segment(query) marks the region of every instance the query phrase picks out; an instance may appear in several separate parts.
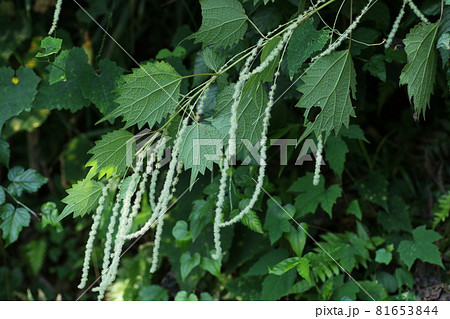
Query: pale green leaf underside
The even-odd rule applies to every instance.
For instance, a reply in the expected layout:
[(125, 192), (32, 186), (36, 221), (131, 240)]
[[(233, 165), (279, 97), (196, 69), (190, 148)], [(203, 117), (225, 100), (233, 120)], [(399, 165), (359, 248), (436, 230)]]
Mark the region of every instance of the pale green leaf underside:
[(433, 90), (437, 64), (437, 53), (435, 46), (439, 24), (436, 23), (427, 25), (423, 23), (419, 23), (409, 33), (404, 41), (405, 45), (405, 51), (407, 55), (408, 63), (404, 68), (400, 76), (400, 84), (407, 84), (408, 95), (414, 106), (415, 111), (424, 115), (426, 108), (429, 104), (430, 96)]
[(72, 185), (72, 188), (67, 190), (68, 195), (60, 201), (68, 205), (64, 209), (61, 214), (58, 218), (58, 222), (73, 212), (73, 217), (81, 216), (81, 217), (95, 209), (98, 204), (98, 201), (101, 195), (103, 185), (101, 182), (90, 180), (79, 181), (77, 184)]
[(98, 179), (101, 179), (105, 174), (107, 179), (108, 178), (115, 174), (120, 175), (126, 170), (127, 158), (131, 161), (133, 159), (135, 150), (135, 141), (132, 133), (125, 130), (117, 130), (104, 135), (101, 140), (96, 142), (96, 145), (88, 153), (93, 154), (92, 158), (87, 162), (86, 166), (91, 168), (89, 175), (92, 176), (98, 173)]
[(183, 164), (185, 169), (192, 169), (191, 174), (191, 186), (199, 173), (204, 174), (206, 169), (212, 170), (214, 161), (209, 158), (217, 153), (216, 144), (217, 142), (221, 143), (220, 135), (216, 128), (213, 125), (200, 123), (198, 124), (193, 124), (188, 126), (183, 136), (183, 142), (180, 151), (179, 157)]
[(216, 47), (225, 47), (233, 45), (242, 39), (247, 29), (247, 17), (243, 8), (239, 1), (235, 0), (201, 0), (202, 16), (202, 24), (199, 30), (189, 38), (194, 38), (196, 43), (202, 42), (203, 46), (213, 45)]
[[(314, 131), (317, 137), (320, 133), (325, 132), (325, 139), (333, 130), (337, 135), (343, 123), (348, 128), (350, 116), (356, 116), (351, 102), (350, 89), (355, 99), (356, 87), (356, 76), (351, 56), (348, 50), (343, 51), (338, 51), (323, 57), (313, 64), (302, 78), (304, 84), (297, 89), (303, 94), (296, 106), (306, 109), (305, 114), (305, 125), (309, 132)], [(308, 119), (308, 115), (313, 107), (318, 107), (321, 109), (319, 113), (311, 123)]]
[(118, 96), (115, 101), (120, 105), (104, 119), (107, 119), (122, 116), (128, 127), (137, 124), (139, 128), (143, 127), (147, 123), (151, 129), (156, 123), (159, 123), (170, 113), (175, 109), (178, 102), (179, 95), (182, 78), (175, 70), (172, 66), (164, 62), (149, 63), (138, 69), (134, 69), (133, 73), (123, 77), (123, 83), (117, 90)]
[[(236, 133), (236, 147), (238, 152), (243, 149), (243, 140), (245, 139), (250, 141), (252, 145), (255, 145), (261, 137), (263, 116), (264, 109), (267, 103), (267, 95), (264, 88), (256, 77), (249, 80), (244, 86), (241, 100), (238, 106), (237, 114), (238, 120), (238, 129)], [(225, 146), (228, 142), (228, 134), (230, 126), (231, 110), (231, 106), (233, 102), (232, 97), (234, 89), (234, 85), (230, 85), (223, 90), (217, 99), (216, 113), (211, 122), (218, 130)], [(249, 152), (244, 147), (246, 155)]]

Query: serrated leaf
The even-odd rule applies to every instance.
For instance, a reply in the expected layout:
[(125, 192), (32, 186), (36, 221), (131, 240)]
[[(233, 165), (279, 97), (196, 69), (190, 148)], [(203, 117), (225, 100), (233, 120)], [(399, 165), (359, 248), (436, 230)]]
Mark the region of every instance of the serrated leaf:
[(37, 86), (40, 81), (40, 79), (31, 68), (21, 67), (14, 72), (14, 70), (8, 67), (0, 67), (0, 132), (1, 135), (3, 124), (12, 117), (19, 115), (22, 111), (29, 110), (37, 92)]
[(409, 270), (417, 258), (425, 262), (426, 262), (438, 265), (444, 268), (439, 250), (437, 246), (432, 243), (442, 238), (443, 237), (433, 230), (427, 230), (425, 225), (417, 227), (413, 231), (413, 241), (407, 240), (401, 241), (399, 245), (398, 250), (400, 256), (400, 260), (404, 262), (408, 267)]
[(314, 53), (322, 49), (326, 43), (329, 37), (329, 31), (325, 29), (318, 31), (314, 28), (314, 22), (312, 17), (301, 24), (300, 26), (295, 29), (289, 41), (287, 52), (287, 66), (291, 79), (306, 60)]
[[(57, 110), (68, 109), (74, 112), (90, 104), (90, 101), (84, 97), (82, 93), (81, 84), (85, 79), (86, 74), (94, 72), (91, 65), (87, 64), (88, 58), (84, 50), (76, 47), (69, 50), (63, 50), (54, 61), (57, 66), (50, 67), (50, 76), (43, 80), (40, 86), (39, 91), (32, 105), (38, 109), (59, 109)], [(90, 85), (88, 82), (84, 85)]]
[(128, 127), (137, 124), (140, 129), (147, 123), (151, 129), (156, 123), (159, 123), (169, 114), (174, 110), (178, 102), (182, 78), (170, 64), (163, 62), (148, 63), (133, 71), (133, 73), (123, 76), (123, 83), (116, 89), (118, 98), (114, 101), (120, 105), (113, 111), (103, 120), (122, 116)]
[(332, 170), (337, 174), (340, 179), (342, 179), (342, 173), (343, 173), (346, 155), (349, 151), (346, 142), (339, 136), (335, 137), (330, 135), (327, 140), (325, 147), (326, 152), (325, 153), (326, 160)]
[(46, 253), (47, 248), (47, 244), (45, 240), (33, 240), (28, 243), (25, 247), (25, 256), (27, 260), (30, 265), (33, 275), (37, 275), (42, 268)]
[(29, 226), (30, 220), (30, 214), (23, 208), (14, 208), (14, 206), (10, 204), (5, 204), (0, 207), (0, 221), (1, 219), (0, 228), (2, 231), (2, 237), (5, 241), (7, 246), (16, 241), (23, 227)]
[(42, 228), (44, 228), (48, 225), (54, 227), (58, 230), (56, 231), (63, 231), (62, 224), (58, 221), (58, 217), (59, 213), (56, 204), (53, 202), (46, 202), (48, 203), (44, 203), (41, 207), (41, 215), (42, 219), (41, 224), (42, 224)]
[(4, 164), (7, 167), (9, 167), (10, 153), (10, 148), (8, 142), (2, 138), (0, 138), (0, 163)]
[(205, 63), (210, 69), (215, 71), (217, 72), (224, 64), (226, 60), (226, 56), (222, 55), (219, 54), (209, 47), (207, 47), (202, 50), (203, 59)]
[(62, 43), (62, 39), (61, 39), (48, 36), (41, 41), (41, 45), (40, 46), (45, 50), (42, 52), (40, 52), (36, 54), (37, 58), (50, 56), (50, 55), (58, 53), (60, 51)]
[(102, 139), (96, 142), (96, 144), (88, 153), (93, 155), (91, 159), (86, 164), (87, 167), (92, 167), (89, 173), (89, 176), (93, 176), (98, 173), (98, 179), (100, 179), (104, 176), (109, 179), (112, 175), (120, 175), (124, 173), (127, 167), (127, 159), (133, 159), (135, 151), (135, 140), (133, 134), (125, 130), (117, 130), (102, 136)]
[(351, 124), (348, 128), (344, 127), (342, 127), (339, 133), (341, 137), (345, 137), (353, 139), (358, 139), (368, 143), (371, 143), (365, 138), (364, 133), (364, 131), (357, 125)]
[(413, 103), (415, 111), (424, 115), (426, 109), (429, 104), (430, 96), (433, 91), (433, 87), (435, 80), (437, 61), (437, 54), (435, 46), (439, 24), (435, 23), (428, 24), (420, 23), (409, 32), (404, 41), (405, 45), (405, 51), (407, 55), (408, 63), (403, 69), (400, 78), (400, 84), (407, 85), (409, 99)]
[(81, 87), (84, 97), (90, 100), (100, 111), (104, 115), (106, 115), (114, 110), (119, 105), (113, 101), (116, 97), (116, 93), (112, 92), (117, 88), (121, 74), (125, 71), (113, 61), (107, 60), (101, 60), (98, 66), (100, 70), (100, 74), (96, 74), (87, 68), (83, 69), (84, 73), (82, 75), (84, 81), (81, 82)]
[(323, 178), (321, 178), (317, 186), (313, 186), (312, 182), (313, 180), (313, 173), (308, 173), (303, 177), (300, 178), (287, 190), (293, 192), (300, 193), (295, 200), (295, 206), (298, 213), (295, 217), (301, 217), (309, 213), (315, 213), (319, 204), (325, 212), (327, 212), (331, 219), (332, 216), (332, 208), (337, 199), (341, 196), (342, 189), (337, 185), (333, 185), (326, 189), (325, 188), (325, 182)]
[(261, 222), (256, 212), (252, 210), (251, 210), (241, 219), (241, 223), (243, 224), (253, 231), (254, 231), (261, 234), (265, 233), (263, 231)]
[(190, 252), (186, 252), (181, 255), (180, 260), (180, 270), (183, 282), (192, 270), (200, 264), (201, 258), (200, 254), (196, 253), (192, 256)]
[[(236, 149), (238, 153), (241, 152), (241, 157), (245, 157), (248, 153), (248, 149), (244, 148), (243, 140), (248, 140), (253, 146), (257, 143), (261, 137), (263, 116), (264, 109), (267, 103), (267, 95), (264, 88), (259, 80), (259, 77), (252, 77), (244, 86), (242, 96), (237, 110), (238, 124), (239, 128), (236, 133)], [(233, 102), (232, 97), (234, 89), (234, 84), (224, 88), (217, 99), (216, 112), (214, 116), (210, 121), (218, 130), (224, 145), (228, 144), (228, 132), (230, 127), (231, 107)]]
[[(290, 232), (291, 226), (289, 222), (291, 218), (275, 201), (279, 202), (279, 199), (276, 198), (272, 199), (273, 198), (267, 200), (267, 211), (264, 224), (264, 230), (269, 231), (269, 238), (272, 245), (280, 239), (283, 233)], [(295, 216), (295, 210), (291, 205), (287, 205), (283, 207), (291, 216)]]
[(179, 158), (184, 166), (185, 170), (191, 169), (191, 178), (190, 185), (192, 186), (199, 172), (204, 175), (206, 169), (212, 170), (214, 162), (214, 158), (217, 152), (221, 150), (221, 137), (215, 126), (209, 124), (199, 123), (195, 123), (187, 127), (183, 135), (183, 142), (180, 148)]
[(188, 38), (191, 39), (195, 39), (195, 43), (202, 42), (203, 47), (213, 45), (218, 48), (230, 46), (242, 39), (247, 29), (247, 18), (244, 9), (238, 0), (200, 0), (202, 12), (202, 24), (199, 30)]
[(83, 180), (75, 184), (71, 188), (67, 190), (68, 196), (61, 200), (61, 201), (67, 205), (61, 213), (57, 220), (60, 221), (64, 218), (72, 213), (74, 218), (79, 216), (81, 217), (95, 209), (98, 205), (98, 201), (102, 193), (103, 183), (97, 181), (89, 180)]
[[(280, 53), (279, 53), (260, 74), (261, 78), (262, 81), (269, 82), (273, 81), (273, 79), (274, 73), (279, 64), (280, 58)], [(261, 53), (260, 59), (262, 64), (270, 54), (275, 48), (281, 39), (282, 39), (281, 36), (277, 36), (267, 42), (264, 47)]]
[[(344, 51), (338, 51), (326, 56), (322, 57), (313, 64), (301, 78), (304, 84), (297, 89), (303, 94), (296, 106), (306, 109), (304, 123), (307, 128), (307, 134), (314, 131), (317, 137), (324, 131), (324, 139), (333, 131), (337, 134), (343, 125), (348, 128), (350, 116), (356, 116), (351, 102), (350, 91), (354, 99), (356, 92), (356, 75), (349, 50)], [(308, 116), (313, 107), (320, 107), (320, 112), (310, 123)]]
[(17, 166), (9, 170), (8, 174), (8, 178), (12, 183), (8, 187), (8, 191), (12, 194), (17, 196), (21, 196), (23, 191), (29, 192), (30, 193), (35, 192), (43, 185), (48, 181), (48, 179), (39, 174), (35, 169), (29, 169), (25, 171), (23, 167)]

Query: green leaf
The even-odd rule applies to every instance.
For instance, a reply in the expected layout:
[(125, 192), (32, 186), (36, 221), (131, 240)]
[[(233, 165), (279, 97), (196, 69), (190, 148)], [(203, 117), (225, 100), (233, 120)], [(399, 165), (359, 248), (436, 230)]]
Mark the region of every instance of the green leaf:
[(180, 260), (180, 270), (183, 282), (192, 270), (200, 264), (201, 258), (200, 253), (195, 253), (192, 257), (190, 252), (186, 252), (181, 255)]
[(375, 261), (378, 263), (383, 263), (387, 265), (391, 262), (392, 258), (392, 253), (383, 248), (376, 250), (376, 254)]
[(175, 297), (175, 301), (198, 301), (198, 299), (196, 295), (192, 293), (188, 295), (189, 294), (185, 291), (179, 291)]
[(5, 201), (5, 194), (4, 190), (2, 186), (0, 186), (0, 205), (2, 205)]
[[(325, 133), (324, 139), (334, 130), (336, 135), (341, 128), (342, 124), (347, 128), (349, 124), (350, 116), (356, 116), (351, 102), (350, 91), (355, 99), (356, 87), (356, 75), (349, 50), (344, 51), (338, 51), (323, 57), (310, 66), (305, 75), (301, 77), (304, 84), (297, 89), (303, 94), (296, 106), (306, 109), (305, 114), (305, 126), (307, 127), (306, 136), (313, 130), (318, 137), (323, 131)], [(311, 123), (308, 119), (308, 115), (313, 107), (319, 107), (320, 111)]]
[(10, 155), (10, 149), (9, 145), (7, 141), (0, 137), (0, 163), (4, 164), (7, 167), (9, 167)]
[(335, 259), (338, 260), (341, 265), (346, 271), (351, 272), (357, 266), (358, 262), (364, 263), (370, 257), (366, 248), (366, 242), (355, 234), (351, 233), (350, 238), (344, 239), (334, 243), (332, 243), (336, 245), (332, 254)]
[(0, 67), (0, 132), (1, 135), (3, 124), (12, 117), (19, 115), (22, 111), (29, 110), (37, 92), (37, 86), (40, 80), (40, 79), (31, 68), (27, 68), (21, 67), (17, 69), (14, 76), (14, 70), (8, 67)]
[(360, 285), (366, 290), (364, 291), (360, 290), (358, 294), (360, 299), (366, 301), (372, 301), (372, 298), (376, 300), (377, 301), (382, 301), (386, 299), (388, 295), (386, 291), (379, 283), (371, 281), (359, 281)]
[[(263, 230), (261, 222), (256, 212), (252, 210), (250, 210), (240, 221), (242, 224), (246, 226), (253, 231), (262, 234), (264, 233)], [(240, 213), (241, 205), (239, 203), (240, 209), (234, 209), (230, 215), (230, 218), (233, 218)], [(248, 199), (245, 199), (240, 202), (243, 202), (248, 203)], [(245, 207), (245, 205), (242, 206)]]
[(326, 43), (329, 37), (329, 31), (325, 29), (318, 31), (314, 28), (314, 20), (311, 18), (301, 24), (300, 26), (295, 29), (289, 41), (287, 52), (287, 66), (291, 80), (294, 75), (306, 60), (314, 53), (322, 49)]
[(222, 55), (219, 54), (209, 47), (205, 47), (202, 52), (203, 55), (203, 59), (206, 65), (212, 70), (216, 72), (224, 65), (226, 60), (226, 56)]
[(273, 267), (269, 272), (269, 274), (280, 276), (287, 272), (288, 271), (296, 267), (301, 263), (304, 258), (297, 257), (294, 257), (283, 260)]
[(359, 201), (357, 200), (353, 200), (349, 205), (346, 211), (346, 214), (350, 214), (355, 215), (360, 221), (362, 218), (362, 213), (360, 208)]
[(29, 226), (30, 222), (30, 214), (23, 208), (14, 208), (14, 206), (10, 204), (5, 204), (0, 206), (0, 221), (1, 219), (0, 228), (2, 231), (2, 237), (5, 241), (7, 246), (16, 241), (23, 227)]
[(311, 285), (312, 285), (311, 276), (310, 278), (310, 273), (309, 260), (305, 258), (302, 258), (299, 264), (296, 266), (297, 270), (297, 271), (301, 277), (305, 279)]
[(340, 133), (339, 131), (340, 136), (349, 138), (354, 139), (358, 139), (368, 143), (371, 143), (365, 138), (364, 133), (364, 131), (357, 125), (351, 124), (348, 128), (344, 127), (341, 128)]
[(292, 270), (280, 276), (270, 275), (265, 278), (262, 285), (263, 286), (262, 293), (262, 300), (276, 300), (280, 298), (288, 292), (294, 283), (296, 277), (296, 273)]
[(48, 225), (49, 225), (56, 228), (58, 232), (63, 230), (61, 222), (58, 221), (58, 217), (59, 213), (56, 204), (53, 202), (46, 202), (48, 203), (44, 203), (41, 207), (41, 214), (42, 218), (41, 225), (42, 223), (42, 228), (44, 228)]
[(399, 245), (398, 250), (400, 256), (400, 260), (404, 262), (408, 267), (409, 270), (417, 258), (425, 262), (426, 262), (438, 265), (444, 268), (439, 250), (437, 246), (432, 243), (442, 238), (443, 237), (433, 230), (427, 230), (425, 225), (417, 227), (413, 231), (413, 241), (405, 240), (401, 241)]
[(168, 301), (169, 299), (169, 295), (167, 290), (158, 285), (148, 285), (150, 286), (146, 286), (142, 287), (139, 291), (138, 298), (139, 301)]
[[(91, 65), (87, 64), (88, 58), (85, 52), (82, 48), (75, 47), (69, 50), (64, 50), (56, 57), (54, 64), (58, 66), (51, 66), (49, 75), (40, 85), (38, 94), (32, 105), (38, 109), (59, 109), (57, 110), (68, 109), (74, 112), (90, 104), (89, 100), (83, 96), (81, 86), (83, 81), (87, 81), (86, 74), (94, 72)], [(90, 85), (88, 82), (83, 85)]]
[(74, 218), (80, 216), (81, 217), (95, 209), (97, 207), (99, 198), (100, 198), (103, 186), (103, 183), (97, 181), (87, 180), (82, 180), (76, 184), (72, 185), (72, 188), (67, 190), (68, 196), (61, 200), (61, 201), (67, 205), (62, 212), (58, 219), (59, 222), (64, 218), (72, 213)]
[(199, 237), (206, 225), (210, 223), (213, 219), (214, 213), (213, 209), (215, 206), (215, 200), (209, 200), (207, 201), (203, 200), (195, 200), (193, 203), (193, 208), (189, 216), (191, 234), (194, 241)]
[(172, 233), (173, 236), (176, 240), (176, 246), (184, 250), (188, 247), (192, 240), (192, 236), (188, 229), (188, 226), (186, 222), (182, 220), (178, 220), (174, 227), (173, 226)]
[(212, 170), (217, 152), (221, 150), (220, 142), (221, 142), (220, 135), (215, 126), (209, 124), (199, 123), (195, 123), (187, 127), (183, 135), (183, 142), (180, 148), (179, 158), (184, 166), (185, 170), (191, 169), (191, 176), (190, 185), (192, 186), (197, 177), (198, 173), (205, 174), (206, 169)]
[(81, 83), (81, 87), (84, 97), (90, 100), (100, 111), (104, 115), (106, 115), (114, 110), (119, 105), (113, 101), (117, 95), (112, 91), (116, 89), (120, 78), (124, 71), (121, 67), (117, 66), (115, 62), (108, 60), (101, 60), (98, 66), (100, 70), (100, 74), (99, 75), (93, 72), (91, 72), (89, 68), (84, 68), (82, 76), (84, 80)]
[(385, 83), (386, 79), (386, 66), (385, 59), (384, 55), (378, 54), (379, 55), (374, 55), (364, 64), (363, 69), (365, 71), (369, 71), (372, 76), (376, 77)]
[(214, 259), (203, 257), (201, 259), (201, 265), (200, 263), (201, 268), (207, 271), (213, 275), (213, 276), (220, 277), (221, 275), (220, 268), (221, 270), (221, 260), (217, 259)]
[[(261, 73), (261, 77), (262, 81), (268, 82), (272, 82), (273, 80), (274, 73), (279, 64), (280, 58), (280, 52), (269, 64)], [(277, 36), (267, 42), (262, 51), (260, 57), (261, 63), (266, 59), (275, 48), (281, 39), (282, 39), (281, 36)]]
[(398, 290), (397, 283), (397, 282), (394, 276), (389, 273), (382, 271), (376, 273), (376, 279), (386, 290), (388, 292), (392, 294), (393, 293)]
[(91, 177), (98, 173), (98, 179), (101, 179), (104, 175), (108, 179), (115, 175), (119, 176), (125, 172), (127, 168), (127, 159), (131, 163), (135, 153), (135, 140), (133, 134), (125, 130), (117, 130), (102, 136), (102, 139), (96, 142), (96, 144), (88, 153), (93, 155), (91, 159), (86, 164), (87, 167), (92, 167), (88, 175)]
[[(259, 80), (259, 77), (255, 76), (248, 80), (244, 86), (242, 96), (237, 110), (238, 124), (239, 128), (236, 133), (236, 149), (238, 153), (242, 150), (244, 145), (242, 141), (245, 139), (254, 145), (258, 142), (261, 137), (263, 116), (264, 109), (267, 103), (267, 95), (264, 88)], [(217, 99), (216, 112), (210, 123), (215, 126), (219, 132), (225, 146), (228, 142), (228, 132), (230, 127), (231, 107), (233, 101), (232, 97), (234, 89), (234, 84), (224, 88)], [(244, 158), (248, 153), (246, 148), (241, 154)]]
[(150, 63), (150, 62), (137, 69), (134, 69), (132, 74), (123, 76), (123, 82), (116, 90), (118, 95), (116, 102), (120, 105), (103, 120), (122, 116), (128, 127), (137, 124), (140, 129), (147, 123), (151, 129), (156, 123), (159, 123), (169, 114), (174, 111), (178, 102), (182, 78), (175, 70), (172, 66), (165, 62), (160, 62)]
[(405, 51), (407, 55), (408, 63), (403, 69), (400, 78), (400, 84), (406, 84), (408, 89), (408, 95), (410, 100), (413, 104), (416, 112), (425, 115), (425, 110), (429, 104), (430, 96), (433, 90), (435, 79), (437, 63), (437, 53), (435, 47), (436, 38), (439, 24), (435, 23), (428, 24), (420, 23), (409, 32), (404, 41), (405, 45)]
[(344, 165), (346, 157), (346, 155), (349, 151), (346, 142), (339, 136), (336, 137), (330, 136), (327, 140), (325, 147), (326, 152), (325, 153), (326, 160), (333, 171), (338, 175), (341, 180), (342, 178), (342, 174), (344, 169)]
[(365, 179), (358, 182), (356, 186), (360, 195), (363, 200), (366, 200), (381, 206), (386, 210), (388, 210), (387, 195), (389, 183), (382, 173), (373, 172)]
[(266, 254), (259, 258), (250, 268), (247, 273), (244, 274), (244, 276), (256, 276), (265, 275), (269, 274), (270, 269), (280, 262), (288, 257), (288, 251), (285, 249), (279, 248), (281, 249), (275, 249), (271, 250)]
[(27, 260), (30, 265), (33, 275), (37, 275), (42, 268), (46, 253), (47, 248), (47, 244), (45, 240), (34, 240), (29, 242), (29, 243), (25, 245), (25, 256)]
[(39, 174), (35, 169), (29, 169), (25, 171), (23, 167), (17, 166), (9, 170), (8, 174), (8, 178), (12, 183), (8, 186), (8, 190), (12, 195), (21, 196), (23, 191), (29, 192), (30, 193), (35, 192), (43, 185), (48, 181), (48, 179)]
[[(290, 232), (291, 227), (290, 222), (291, 217), (282, 209), (279, 206), (275, 201), (276, 200), (279, 202), (279, 199), (272, 199), (272, 198), (267, 200), (267, 211), (264, 226), (264, 230), (268, 231), (271, 244), (273, 244), (280, 239), (283, 233)], [(283, 207), (292, 217), (295, 213), (295, 208), (291, 205), (287, 205)]]
[(402, 268), (397, 268), (395, 271), (395, 278), (397, 282), (398, 288), (400, 288), (404, 285), (405, 285), (411, 289), (413, 288), (414, 279), (411, 273), (408, 271)]
[(377, 220), (380, 225), (388, 232), (397, 231), (404, 230), (402, 231), (412, 232), (412, 227), (409, 215), (410, 213), (410, 208), (402, 200), (390, 197), (389, 202), (389, 208), (388, 212), (384, 211), (378, 212), (378, 216)]
[(244, 9), (238, 0), (229, 0), (225, 1), (221, 0), (200, 0), (202, 12), (202, 24), (199, 30), (188, 38), (191, 39), (195, 39), (195, 43), (202, 42), (203, 47), (213, 45), (218, 48), (230, 46), (242, 39), (247, 29), (247, 18)]
[(292, 226), (291, 225), (291, 229), (289, 233), (285, 233), (285, 236), (288, 241), (289, 242), (292, 249), (296, 254), (300, 258), (303, 254), (303, 250), (305, 246), (306, 242), (307, 236), (306, 232), (304, 230), (308, 231), (308, 225), (305, 223), (301, 223), (301, 228), (300, 225), (297, 229)]
[(40, 52), (36, 54), (37, 58), (50, 56), (50, 55), (58, 53), (60, 51), (62, 43), (62, 39), (61, 39), (48, 36), (41, 41), (41, 45), (40, 46), (45, 50), (42, 52)]
[(295, 200), (295, 206), (298, 213), (295, 217), (301, 217), (309, 213), (315, 213), (319, 204), (325, 212), (327, 212), (331, 219), (332, 216), (332, 208), (337, 199), (341, 196), (342, 189), (337, 185), (333, 185), (326, 189), (325, 188), (325, 183), (324, 178), (321, 178), (317, 186), (313, 186), (312, 182), (313, 178), (313, 173), (308, 173), (303, 177), (299, 178), (287, 191), (300, 193)]

